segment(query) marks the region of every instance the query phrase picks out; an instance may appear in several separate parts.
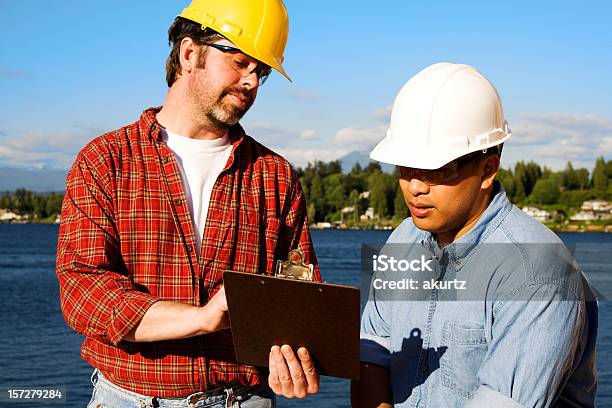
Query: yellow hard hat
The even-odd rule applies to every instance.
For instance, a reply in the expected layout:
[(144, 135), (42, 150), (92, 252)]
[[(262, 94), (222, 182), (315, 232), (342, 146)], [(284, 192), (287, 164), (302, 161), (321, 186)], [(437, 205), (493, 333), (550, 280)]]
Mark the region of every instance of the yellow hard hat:
[(235, 44), (244, 53), (268, 65), (276, 70), (291, 81), (291, 79), (282, 67), (283, 55), (287, 40), (289, 27), (287, 10), (281, 0), (194, 0), (179, 16), (195, 22), (201, 25), (203, 29), (210, 28), (219, 33)]

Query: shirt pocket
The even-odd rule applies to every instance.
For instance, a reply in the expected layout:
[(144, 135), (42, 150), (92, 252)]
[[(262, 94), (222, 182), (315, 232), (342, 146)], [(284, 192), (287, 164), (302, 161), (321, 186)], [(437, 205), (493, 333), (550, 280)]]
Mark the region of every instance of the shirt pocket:
[(447, 320), (444, 325), (443, 334), (443, 344), (447, 345), (448, 349), (441, 358), (440, 363), (442, 384), (453, 392), (465, 399), (472, 399), (474, 393), (479, 386), (479, 382), (477, 374), (488, 348), (486, 340), (484, 327), (466, 327), (457, 325)]

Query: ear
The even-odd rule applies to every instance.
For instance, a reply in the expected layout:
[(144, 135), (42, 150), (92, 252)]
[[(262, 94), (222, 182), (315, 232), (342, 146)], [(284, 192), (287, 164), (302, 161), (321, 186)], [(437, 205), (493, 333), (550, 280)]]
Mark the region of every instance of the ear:
[(499, 168), (500, 162), (500, 157), (496, 154), (492, 154), (494, 155), (487, 156), (483, 161), (481, 165), (482, 166), (481, 177), (481, 189), (486, 190), (492, 186)]
[(190, 37), (186, 37), (181, 40), (179, 52), (179, 58), (181, 69), (180, 75), (192, 72), (197, 64), (198, 47)]

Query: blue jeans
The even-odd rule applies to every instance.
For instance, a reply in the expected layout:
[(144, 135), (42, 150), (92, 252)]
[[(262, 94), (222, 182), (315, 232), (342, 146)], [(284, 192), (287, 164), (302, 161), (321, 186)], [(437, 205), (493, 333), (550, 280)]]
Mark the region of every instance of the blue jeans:
[(161, 398), (148, 396), (132, 392), (122, 388), (112, 383), (102, 375), (96, 368), (92, 375), (91, 380), (94, 387), (92, 397), (86, 408), (209, 408), (241, 407), (246, 408), (276, 408), (276, 399), (274, 393), (266, 386), (230, 388), (220, 388), (206, 392), (198, 392), (185, 397), (171, 398)]

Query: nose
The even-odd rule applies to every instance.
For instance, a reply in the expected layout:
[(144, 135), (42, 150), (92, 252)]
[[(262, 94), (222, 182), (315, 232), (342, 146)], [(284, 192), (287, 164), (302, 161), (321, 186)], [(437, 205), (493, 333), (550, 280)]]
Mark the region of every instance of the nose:
[(408, 190), (412, 196), (416, 196), (426, 194), (429, 192), (429, 185), (423, 181), (415, 177), (413, 177), (408, 180), (404, 180), (407, 182), (407, 186)]
[(251, 72), (245, 76), (241, 77), (240, 84), (242, 86), (246, 89), (251, 90), (249, 89), (257, 88), (259, 85), (259, 78), (256, 72)]

